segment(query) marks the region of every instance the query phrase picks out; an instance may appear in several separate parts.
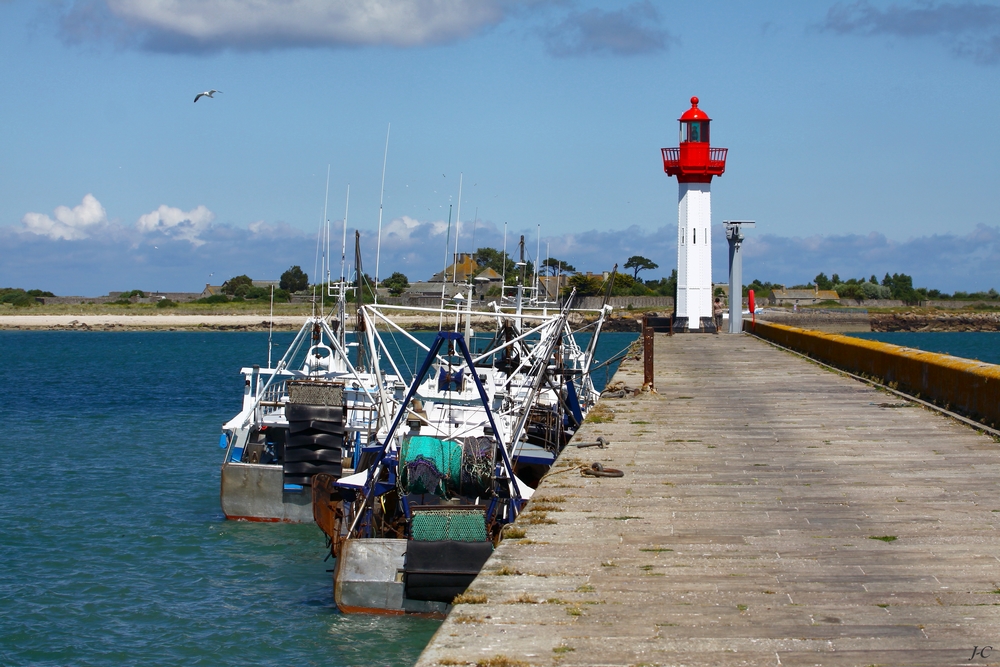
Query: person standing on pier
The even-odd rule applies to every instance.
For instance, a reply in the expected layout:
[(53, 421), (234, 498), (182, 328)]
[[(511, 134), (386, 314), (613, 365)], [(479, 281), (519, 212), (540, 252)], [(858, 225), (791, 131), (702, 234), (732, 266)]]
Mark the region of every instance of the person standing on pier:
[(721, 330), (723, 315), (725, 309), (720, 297), (715, 297), (713, 312), (716, 330), (715, 333), (718, 334)]

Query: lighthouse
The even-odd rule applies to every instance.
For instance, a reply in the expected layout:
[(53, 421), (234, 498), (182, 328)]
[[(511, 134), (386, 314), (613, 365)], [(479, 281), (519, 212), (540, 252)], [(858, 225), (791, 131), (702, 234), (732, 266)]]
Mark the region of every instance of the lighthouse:
[(728, 149), (710, 147), (710, 117), (698, 107), (698, 97), (691, 97), (691, 107), (679, 117), (679, 147), (662, 149), (664, 170), (668, 176), (677, 176), (679, 188), (678, 201), (677, 291), (675, 305), (676, 328), (694, 331), (701, 330), (706, 327), (714, 329), (713, 316), (711, 244), (711, 205), (710, 188), (712, 177), (724, 174)]

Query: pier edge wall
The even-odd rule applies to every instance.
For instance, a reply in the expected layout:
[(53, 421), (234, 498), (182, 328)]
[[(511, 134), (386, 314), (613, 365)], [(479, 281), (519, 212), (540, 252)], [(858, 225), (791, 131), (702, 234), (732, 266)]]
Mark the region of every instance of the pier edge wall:
[(745, 320), (743, 330), (838, 368), (879, 381), (889, 386), (995, 427), (1000, 423), (1000, 366), (891, 344), (758, 321), (755, 325)]

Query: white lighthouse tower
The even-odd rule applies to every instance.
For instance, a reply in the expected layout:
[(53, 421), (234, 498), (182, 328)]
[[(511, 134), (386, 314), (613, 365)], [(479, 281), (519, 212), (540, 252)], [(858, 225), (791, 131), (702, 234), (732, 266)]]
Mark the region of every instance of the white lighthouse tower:
[(676, 176), (679, 184), (678, 225), (677, 293), (675, 304), (675, 328), (700, 331), (703, 327), (714, 327), (713, 320), (711, 248), (711, 208), (710, 185), (713, 176), (721, 176), (724, 172), (728, 148), (710, 148), (709, 118), (698, 106), (698, 97), (691, 97), (691, 107), (679, 118), (680, 128), (679, 148), (662, 148), (664, 170), (668, 176)]

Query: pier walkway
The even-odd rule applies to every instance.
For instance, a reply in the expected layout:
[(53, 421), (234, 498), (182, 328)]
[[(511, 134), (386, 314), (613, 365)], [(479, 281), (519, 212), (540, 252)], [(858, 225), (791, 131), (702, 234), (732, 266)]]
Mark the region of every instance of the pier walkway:
[[(998, 665), (1000, 655), (1000, 444), (968, 427), (745, 335), (656, 335), (655, 348), (656, 394), (603, 399), (590, 419), (575, 439), (585, 443), (601, 435), (612, 441), (609, 449), (567, 449), (516, 525), (525, 535), (505, 540), (420, 657), (418, 666), (443, 665), (887, 665)], [(642, 361), (628, 360), (614, 380), (636, 389), (642, 384)], [(622, 478), (581, 477), (579, 467), (595, 461), (625, 471)]]

